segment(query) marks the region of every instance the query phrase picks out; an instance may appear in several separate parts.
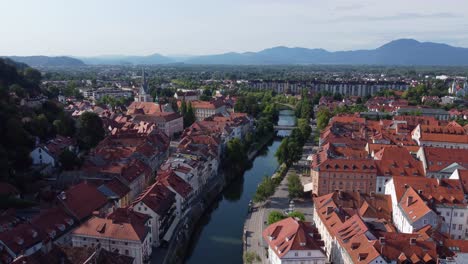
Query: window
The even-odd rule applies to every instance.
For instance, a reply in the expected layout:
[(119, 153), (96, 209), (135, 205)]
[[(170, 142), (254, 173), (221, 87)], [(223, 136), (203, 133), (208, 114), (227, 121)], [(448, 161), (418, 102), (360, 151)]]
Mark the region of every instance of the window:
[(128, 245), (128, 242), (123, 243), (126, 245)]
[(115, 241), (110, 242), (113, 244), (115, 244)]
[(454, 212), (454, 217), (458, 217), (458, 212)]
[(456, 224), (452, 224), (452, 229), (455, 230), (456, 228)]
[(446, 215), (446, 216), (450, 216), (450, 214), (447, 210)]
[(428, 224), (428, 220), (426, 219), (423, 220), (425, 226), (426, 225)]
[(295, 256), (297, 257), (298, 256), (298, 252), (295, 252)]
[(462, 230), (463, 229), (463, 225), (461, 224), (459, 224), (458, 229), (458, 230)]
[(125, 255), (129, 255), (129, 250), (126, 249), (125, 251)]
[(464, 212), (460, 212), (460, 217), (464, 217)]

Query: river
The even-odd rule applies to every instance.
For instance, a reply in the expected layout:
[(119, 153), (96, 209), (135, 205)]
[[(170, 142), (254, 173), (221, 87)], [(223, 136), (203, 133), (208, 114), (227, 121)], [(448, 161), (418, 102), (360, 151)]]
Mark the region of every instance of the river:
[[(247, 213), (249, 201), (252, 199), (258, 185), (264, 176), (271, 176), (279, 165), (274, 155), (280, 144), (280, 140), (275, 140), (261, 152), (254, 160), (251, 168), (245, 171), (243, 175), (236, 178), (222, 193), (200, 220), (198, 228), (194, 233), (192, 237), (191, 246), (187, 255), (186, 263), (192, 264), (207, 263), (240, 264), (243, 262), (242, 257), (242, 243), (243, 227)], [(279, 116), (278, 125), (287, 126), (293, 126), (297, 123), (292, 110), (281, 110)], [(279, 136), (289, 135), (290, 131), (278, 131)]]
[[(295, 126), (296, 124), (296, 119), (294, 111), (290, 110), (282, 110), (279, 112), (279, 116), (278, 125), (281, 126)], [(277, 132), (277, 136), (282, 137), (288, 136), (291, 134), (291, 130), (280, 130)]]
[(242, 257), (242, 243), (243, 227), (247, 213), (249, 200), (250, 202), (262, 177), (267, 175), (271, 176), (278, 166), (278, 163), (274, 155), (280, 144), (280, 141), (274, 141), (255, 158), (251, 168), (244, 172), (244, 175), (236, 178), (222, 193), (219, 198), (205, 214), (200, 221), (198, 230), (195, 231), (186, 262), (195, 264), (206, 263), (240, 264), (243, 262)]

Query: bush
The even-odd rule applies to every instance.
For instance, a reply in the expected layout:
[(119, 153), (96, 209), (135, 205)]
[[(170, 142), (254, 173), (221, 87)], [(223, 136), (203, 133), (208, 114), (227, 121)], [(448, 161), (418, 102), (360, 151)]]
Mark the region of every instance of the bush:
[(251, 264), (256, 263), (261, 261), (260, 257), (254, 252), (248, 251), (249, 252), (245, 252), (243, 257), (244, 263)]
[(301, 221), (305, 221), (305, 216), (302, 212), (294, 211), (290, 213), (289, 212), (288, 216), (291, 217), (299, 219)]
[(282, 212), (278, 211), (272, 211), (268, 216), (268, 221), (267, 219), (268, 225), (270, 225), (286, 218), (284, 214)]

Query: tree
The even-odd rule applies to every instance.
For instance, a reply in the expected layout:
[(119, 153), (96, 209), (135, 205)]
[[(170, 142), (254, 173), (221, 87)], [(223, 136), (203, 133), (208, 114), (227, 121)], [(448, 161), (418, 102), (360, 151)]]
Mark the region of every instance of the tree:
[(268, 216), (267, 222), (269, 226), (270, 225), (277, 222), (282, 220), (286, 218), (284, 214), (282, 212), (278, 211), (272, 211)]
[(304, 140), (305, 141), (309, 138), (312, 132), (312, 130), (309, 124), (309, 121), (306, 119), (300, 118), (302, 119), (298, 119), (298, 128), (301, 133)]
[(71, 151), (67, 149), (65, 149), (59, 156), (59, 161), (61, 165), (61, 167), (65, 170), (71, 170), (78, 166), (80, 162), (77, 156)]
[(249, 264), (258, 263), (256, 262), (261, 262), (261, 258), (259, 257), (257, 253), (249, 251), (247, 252), (245, 252), (243, 257), (244, 263)]
[(226, 161), (230, 169), (234, 170), (235, 172), (239, 172), (243, 170), (248, 159), (247, 156), (246, 150), (244, 145), (238, 138), (234, 138), (227, 143), (226, 150)]
[(90, 112), (84, 112), (80, 117), (78, 123), (79, 123), (78, 130), (78, 138), (83, 148), (89, 149), (96, 146), (104, 137), (105, 133), (102, 121), (98, 115), (94, 113)]
[(296, 198), (302, 197), (303, 193), (303, 187), (299, 177), (297, 174), (292, 174), (288, 176), (288, 186), (289, 198), (293, 199)]
[(271, 177), (265, 176), (260, 184), (259, 184), (253, 199), (254, 202), (263, 202), (267, 200), (271, 195), (273, 195), (275, 189), (275, 185)]
[(75, 121), (67, 115), (63, 115), (63, 116), (56, 120), (54, 120), (53, 125), (55, 129), (55, 130), (59, 135), (66, 136), (73, 136), (75, 132)]
[(289, 217), (297, 218), (301, 221), (305, 221), (305, 216), (302, 212), (294, 211), (288, 214)]
[[(298, 143), (297, 141), (298, 139), (295, 135), (294, 137), (290, 136), (283, 139), (275, 155), (277, 158), (279, 163), (285, 163), (288, 167), (299, 160), (300, 160), (302, 153), (302, 146), (299, 141)], [(300, 134), (297, 129), (295, 133), (296, 134)]]
[(317, 116), (317, 128), (320, 130), (324, 129), (328, 124), (329, 121), (332, 116), (332, 115), (329, 110), (330, 109), (324, 108), (322, 108), (318, 111)]
[(183, 118), (184, 123), (184, 127), (188, 127), (193, 124), (196, 120), (196, 117), (194, 111), (190, 102), (189, 103), (186, 112)]
[(50, 138), (54, 136), (53, 132), (53, 128), (44, 114), (41, 114), (35, 118), (33, 122), (34, 122), (34, 130), (30, 132), (42, 139), (45, 139)]

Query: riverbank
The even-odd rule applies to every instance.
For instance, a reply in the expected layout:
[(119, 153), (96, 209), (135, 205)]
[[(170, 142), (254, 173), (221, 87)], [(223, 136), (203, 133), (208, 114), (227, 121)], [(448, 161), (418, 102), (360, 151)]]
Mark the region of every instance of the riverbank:
[[(259, 256), (261, 260), (261, 263), (268, 263), (268, 254), (267, 245), (264, 243), (262, 235), (263, 230), (267, 227), (267, 219), (269, 214), (273, 211), (280, 211), (282, 212), (288, 209), (290, 205), (289, 200), (290, 202), (287, 184), (287, 177), (292, 174), (298, 174), (297, 168), (293, 166), (287, 170), (279, 185), (275, 190), (275, 193), (265, 202), (261, 204), (255, 204), (252, 209), (248, 214), (245, 220), (243, 242), (243, 255), (247, 252), (253, 252)], [(312, 212), (310, 209), (312, 205), (312, 201), (307, 199), (295, 199), (294, 210), (303, 213), (307, 221), (312, 221)], [(276, 171), (272, 176), (277, 175)]]
[[(230, 185), (230, 184), (237, 179), (226, 179), (227, 174), (221, 170), (216, 178), (217, 180), (207, 185), (211, 188), (202, 192), (204, 194), (199, 203), (196, 203), (188, 214), (182, 219), (180, 221), (175, 229), (173, 237), (165, 249), (154, 249), (160, 253), (155, 253), (152, 257), (151, 263), (156, 264), (176, 264), (183, 263), (187, 258), (187, 253), (193, 245), (194, 241), (194, 235), (202, 224), (204, 217), (211, 212), (215, 203), (223, 198), (222, 194)], [(267, 145), (272, 143), (274, 137), (271, 135), (260, 142), (248, 153), (249, 161), (253, 161)], [(244, 172), (242, 176), (243, 177), (246, 172)], [(157, 259), (158, 257), (163, 259)]]
[(248, 210), (248, 203), (252, 198), (258, 184), (265, 174), (270, 174), (274, 172), (278, 165), (274, 154), (279, 146), (280, 141), (271, 141), (264, 143), (264, 151), (258, 151), (258, 155), (253, 157), (252, 167), (234, 179), (223, 191), (207, 214), (203, 215), (199, 221), (198, 229), (193, 237), (192, 246), (186, 259), (187, 263), (218, 263), (221, 258), (224, 264), (238, 264), (242, 263), (242, 237), (244, 220)]

